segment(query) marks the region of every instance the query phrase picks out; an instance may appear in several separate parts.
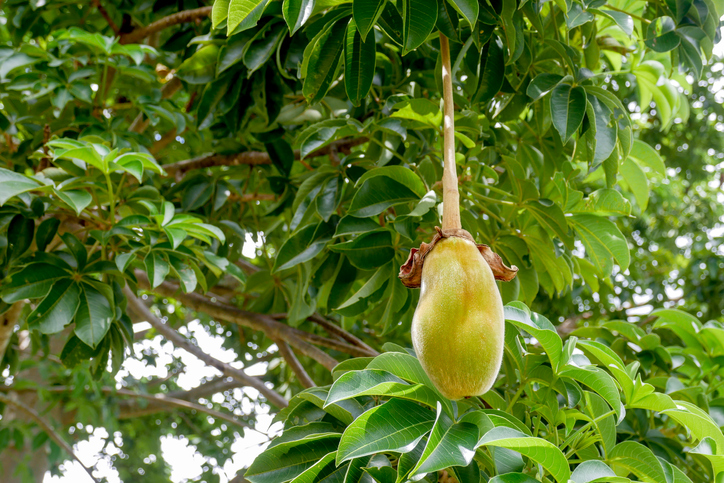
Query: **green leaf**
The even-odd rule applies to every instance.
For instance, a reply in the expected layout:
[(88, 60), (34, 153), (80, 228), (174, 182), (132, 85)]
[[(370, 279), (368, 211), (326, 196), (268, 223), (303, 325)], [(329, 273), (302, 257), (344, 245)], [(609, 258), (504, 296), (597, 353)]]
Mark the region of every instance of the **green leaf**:
[(623, 178), (636, 199), (638, 205), (642, 212), (645, 211), (648, 205), (649, 195), (649, 190), (648, 181), (644, 173), (637, 163), (630, 158), (627, 158), (620, 166), (619, 171)]
[(36, 181), (21, 174), (2, 168), (0, 168), (0, 206), (4, 205), (8, 200), (20, 194), (41, 187)]
[(176, 71), (177, 76), (189, 84), (207, 84), (215, 79), (216, 71), (216, 64), (218, 56), (219, 48), (216, 44), (211, 44), (203, 47), (197, 51), (180, 65)]
[(263, 12), (268, 0), (230, 0), (228, 9), (227, 28), (227, 35), (246, 30), (255, 27)]
[(479, 5), (477, 0), (446, 0), (462, 15), (473, 29), (476, 28), (479, 14)]
[(28, 316), (26, 321), (30, 327), (38, 329), (41, 333), (48, 334), (56, 333), (62, 331), (64, 327), (72, 321), (78, 309), (80, 302), (80, 295), (81, 291), (77, 283), (68, 278), (64, 278), (55, 282), (48, 294)]
[(542, 466), (560, 483), (568, 483), (570, 476), (570, 471), (567, 459), (558, 447), (542, 438), (532, 437), (513, 429), (504, 427), (497, 427), (485, 434), (478, 445), (483, 446), (492, 446), (510, 449), (519, 453), (531, 459)]
[(358, 371), (350, 371), (343, 374), (336, 380), (330, 389), (327, 398), (325, 402), (325, 406), (341, 400), (352, 398), (371, 390), (382, 391), (397, 384), (410, 385), (396, 376), (388, 372), (380, 370), (360, 370)]
[(7, 231), (7, 244), (8, 242), (7, 255), (8, 261), (12, 261), (22, 256), (32, 245), (35, 228), (35, 221), (22, 215), (16, 215), (9, 223)]
[(647, 34), (645, 42), (646, 46), (655, 51), (661, 53), (670, 51), (676, 48), (680, 44), (680, 39), (676, 32), (676, 25), (673, 19), (667, 16), (663, 16), (655, 19), (650, 22), (647, 29)]
[(525, 209), (544, 227), (554, 233), (567, 245), (572, 245), (572, 239), (568, 234), (568, 224), (565, 215), (559, 206), (555, 203), (546, 199), (539, 199), (537, 200), (529, 201), (524, 204)]
[(529, 313), (521, 307), (519, 301), (504, 307), (505, 320), (528, 333), (539, 341), (551, 363), (552, 368), (557, 372), (561, 360), (563, 343), (561, 339), (552, 323), (546, 318), (535, 313)]
[(304, 96), (311, 105), (323, 99), (336, 75), (337, 68), (344, 49), (347, 26), (346, 22), (340, 20), (328, 26), (319, 37), (309, 53), (309, 59), (304, 59), (307, 63), (306, 74), (302, 91)]
[(371, 87), (375, 72), (376, 54), (376, 45), (374, 38), (364, 41), (357, 27), (354, 19), (350, 19), (347, 29), (344, 49), (345, 63), (345, 88), (348, 96), (353, 105), (358, 106), (367, 95)]
[(381, 266), (390, 261), (394, 257), (395, 251), (392, 245), (391, 233), (385, 229), (381, 231), (373, 232), (364, 234), (350, 241), (333, 245), (329, 248), (334, 252), (343, 253), (354, 266), (362, 270), (371, 270)]
[(573, 214), (568, 220), (579, 235), (589, 258), (594, 264), (602, 276), (607, 276), (611, 273), (613, 266), (612, 257), (616, 260), (623, 270), (629, 267), (630, 259), (628, 245), (623, 235), (615, 224), (605, 218), (588, 214)]
[(626, 478), (616, 476), (615, 472), (607, 465), (603, 461), (595, 460), (587, 460), (578, 465), (571, 475), (571, 481), (574, 483), (590, 483), (599, 480), (614, 483), (628, 483), (631, 481)]
[(367, 280), (363, 286), (341, 305), (334, 310), (341, 310), (351, 306), (365, 299), (370, 297), (380, 289), (381, 289), (388, 280), (389, 266), (382, 266), (376, 271), (374, 275)]
[(651, 483), (660, 483), (666, 481), (661, 465), (650, 449), (636, 442), (631, 441), (627, 441), (618, 444), (608, 455), (608, 461), (615, 469), (617, 466), (622, 468), (626, 471), (633, 473), (644, 482)]
[(422, 45), (434, 29), (437, 19), (438, 9), (436, 0), (402, 0), (403, 38), (403, 56)]
[(144, 260), (147, 275), (152, 288), (155, 288), (164, 281), (170, 270), (169, 262), (163, 254), (157, 251), (151, 250)]
[(502, 42), (495, 34), (485, 45), (481, 51), (480, 62), (478, 69), (478, 86), (473, 99), (475, 103), (486, 103), (498, 94), (503, 85), (505, 77), (505, 56)]
[(564, 78), (564, 76), (551, 73), (541, 73), (534, 78), (529, 84), (526, 91), (527, 95), (535, 101), (539, 99), (559, 85)]
[(89, 284), (83, 284), (80, 296), (80, 304), (77, 311), (75, 319), (75, 333), (77, 337), (89, 346), (95, 349), (98, 343), (102, 340), (109, 329), (113, 320), (114, 312), (111, 307), (110, 302), (105, 296)]
[(74, 211), (75, 211), (78, 216), (85, 208), (89, 206), (92, 201), (92, 196), (86, 190), (74, 190), (62, 191), (56, 190), (55, 194)]
[(659, 153), (654, 148), (642, 141), (638, 139), (634, 141), (629, 157), (635, 160), (640, 165), (646, 166), (653, 171), (663, 176), (666, 176), (666, 167)]
[(478, 438), (478, 430), (474, 424), (466, 422), (455, 423), (442, 409), (442, 405), (438, 402), (436, 419), (423, 452), (416, 466), (410, 473), (410, 477), (417, 475), (435, 472), (453, 466), (467, 466), (473, 459)]
[(38, 227), (35, 238), (36, 238), (36, 244), (38, 251), (43, 252), (48, 245), (56, 235), (61, 221), (57, 218), (48, 218), (41, 223)]
[(676, 409), (666, 409), (661, 412), (665, 414), (680, 424), (686, 427), (696, 439), (701, 440), (705, 438), (710, 438), (715, 441), (718, 448), (724, 448), (724, 436), (718, 424), (713, 420), (709, 414), (698, 407), (686, 401), (676, 401), (677, 406)]
[(436, 414), (414, 403), (397, 399), (393, 399), (381, 405), (368, 410), (351, 423), (344, 432), (340, 442), (337, 454), (337, 464), (356, 458), (381, 452), (388, 451), (405, 453), (413, 449), (420, 439), (431, 430)]
[(332, 451), (323, 457), (315, 464), (293, 479), (292, 479), (290, 483), (315, 483), (334, 471), (335, 467), (332, 463), (336, 454), (336, 451)]
[(613, 378), (606, 372), (601, 369), (594, 366), (582, 367), (568, 365), (559, 370), (559, 375), (569, 377), (586, 386), (601, 396), (610, 405), (612, 410), (618, 415), (622, 413), (622, 408), (619, 391)]
[(315, 464), (322, 458), (337, 449), (338, 439), (334, 437), (324, 437), (326, 438), (309, 441), (304, 439), (279, 444), (270, 448), (257, 457), (252, 464), (246, 471), (244, 477), (253, 483), (276, 483), (282, 481), (288, 481), (296, 477)]
[(418, 122), (430, 128), (439, 129), (442, 123), (442, 114), (438, 105), (427, 99), (411, 99), (397, 103), (394, 107), (396, 110), (390, 117), (395, 118), (406, 119)]
[(300, 229), (285, 241), (279, 250), (274, 265), (272, 273), (287, 269), (310, 260), (320, 253), (331, 239), (331, 234), (330, 227), (324, 223), (312, 224)]
[(568, 141), (581, 125), (586, 112), (586, 91), (581, 87), (573, 87), (568, 84), (562, 84), (555, 87), (551, 93), (550, 104), (552, 122), (555, 128), (558, 132), (564, 144)]
[(70, 277), (70, 273), (56, 266), (45, 263), (35, 263), (27, 266), (20, 271), (12, 275), (8, 283), (3, 283), (0, 289), (0, 296), (4, 302), (11, 304), (24, 299), (36, 299), (46, 296), (56, 282), (64, 278)]
[(353, 18), (361, 36), (363, 41), (367, 41), (367, 36), (377, 22), (385, 7), (387, 0), (358, 0), (353, 3)]
[(304, 25), (311, 15), (314, 9), (317, 0), (283, 0), (282, 10), (283, 16), (288, 26), (291, 36), (295, 33)]
[(228, 15), (230, 0), (214, 0), (211, 16), (212, 22), (212, 27), (215, 29), (219, 27), (221, 23), (227, 19)]

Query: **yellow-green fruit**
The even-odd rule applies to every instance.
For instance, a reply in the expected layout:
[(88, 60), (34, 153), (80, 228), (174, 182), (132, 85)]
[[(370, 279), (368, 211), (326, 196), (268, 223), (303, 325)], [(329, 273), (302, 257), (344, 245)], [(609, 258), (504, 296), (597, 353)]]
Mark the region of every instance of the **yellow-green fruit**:
[(414, 347), (422, 366), (438, 390), (446, 397), (454, 400), (483, 394), (491, 388), (498, 374), (502, 359), (504, 343), (504, 315), (502, 301), (491, 269), (474, 243), (459, 237), (441, 239), (425, 257), (422, 272), (420, 299), (413, 318), (411, 335)]

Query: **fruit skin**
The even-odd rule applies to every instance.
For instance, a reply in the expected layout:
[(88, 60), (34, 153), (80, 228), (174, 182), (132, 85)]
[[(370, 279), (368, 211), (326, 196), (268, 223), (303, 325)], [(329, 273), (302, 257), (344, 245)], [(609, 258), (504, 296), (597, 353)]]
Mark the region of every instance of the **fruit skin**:
[(411, 333), (414, 348), (423, 368), (442, 395), (453, 400), (484, 394), (491, 388), (499, 372), (503, 354), (505, 325), (502, 300), (491, 269), (474, 243), (458, 236), (441, 239), (424, 259), (420, 299), (413, 318)]

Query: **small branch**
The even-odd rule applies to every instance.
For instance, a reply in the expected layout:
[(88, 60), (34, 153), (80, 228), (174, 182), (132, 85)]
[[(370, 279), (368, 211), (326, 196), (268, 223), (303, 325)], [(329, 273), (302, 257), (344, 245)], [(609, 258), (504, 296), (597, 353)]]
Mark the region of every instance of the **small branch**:
[(279, 349), (279, 352), (297, 377), (299, 381), (305, 388), (316, 387), (315, 383), (308, 374), (297, 358), (292, 350), (286, 342), (279, 339), (276, 343)]
[(93, 2), (96, 7), (100, 13), (104, 18), (116, 36), (120, 31), (119, 27), (116, 25), (103, 5), (102, 5), (100, 0), (94, 0)]
[(238, 195), (233, 193), (228, 196), (228, 201), (238, 201), (244, 203), (252, 202), (257, 201), (272, 201), (276, 199), (276, 195), (272, 194), (259, 193), (257, 194), (248, 194)]
[(190, 10), (181, 11), (163, 18), (150, 24), (145, 27), (135, 29), (129, 33), (121, 35), (120, 42), (124, 44), (136, 43), (155, 33), (175, 25), (192, 22), (210, 15), (213, 8), (209, 6)]
[(458, 184), (456, 168), (455, 149), (454, 107), (451, 68), (449, 43), (447, 37), (440, 33), (440, 41), (444, 106), (444, 129), (443, 142), (444, 146), (443, 187), (443, 211), (442, 230), (454, 230), (462, 228), (460, 217)]
[[(314, 313), (308, 318), (310, 320), (326, 330), (329, 334), (337, 336), (346, 341), (358, 347), (369, 353), (365, 356), (377, 356), (379, 353), (355, 336), (328, 320), (318, 313)], [(269, 315), (276, 320), (287, 318), (288, 314), (283, 313)]]
[(198, 358), (202, 361), (247, 386), (253, 387), (266, 397), (270, 403), (280, 408), (288, 407), (288, 403), (282, 396), (267, 387), (260, 379), (247, 375), (244, 371), (235, 368), (217, 359), (206, 353), (197, 346), (186, 339), (175, 330), (158, 319), (134, 293), (126, 286), (123, 291), (132, 310), (143, 318), (168, 340), (172, 342), (175, 346), (185, 350)]
[(196, 411), (207, 414), (217, 419), (223, 420), (247, 429), (249, 425), (231, 416), (195, 403), (175, 398), (162, 394), (147, 394), (137, 393), (129, 390), (109, 388), (103, 388), (103, 393), (113, 393), (121, 395), (143, 399), (164, 405), (172, 406)]
[[(169, 164), (163, 165), (163, 167), (169, 175), (177, 174), (181, 175), (191, 170), (207, 168), (218, 166), (261, 165), (271, 164), (271, 159), (267, 152), (249, 151), (233, 154), (214, 154), (206, 155), (191, 159)], [(368, 138), (363, 138), (344, 139), (330, 144), (311, 153), (307, 157), (316, 157), (327, 156), (334, 150), (348, 154), (352, 147), (368, 142)], [(294, 153), (295, 160), (301, 160), (300, 150), (296, 150)]]
[(100, 483), (93, 475), (91, 469), (85, 466), (73, 451), (71, 446), (47, 423), (43, 420), (35, 410), (24, 405), (3, 394), (0, 393), (0, 402), (14, 407), (21, 412), (25, 414), (38, 424), (43, 431), (59, 446), (63, 449), (77, 462), (82, 466), (92, 480), (97, 483)]

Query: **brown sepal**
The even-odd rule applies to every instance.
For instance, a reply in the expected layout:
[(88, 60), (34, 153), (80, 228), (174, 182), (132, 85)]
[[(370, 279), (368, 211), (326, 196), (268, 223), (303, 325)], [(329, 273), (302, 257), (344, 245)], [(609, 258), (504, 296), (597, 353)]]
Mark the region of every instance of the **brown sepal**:
[[(436, 233), (430, 243), (422, 243), (419, 249), (415, 248), (411, 249), (407, 261), (402, 265), (398, 276), (404, 285), (409, 288), (419, 288), (421, 285), (422, 271), (425, 257), (435, 246), (441, 239), (451, 237), (457, 237), (464, 238), (474, 243), (474, 239), (466, 230), (460, 229), (444, 231), (436, 226)], [(489, 264), (496, 280), (507, 281), (511, 281), (516, 276), (518, 269), (516, 266), (508, 267), (504, 264), (500, 256), (495, 253), (486, 245), (480, 245), (476, 244), (485, 261)]]

